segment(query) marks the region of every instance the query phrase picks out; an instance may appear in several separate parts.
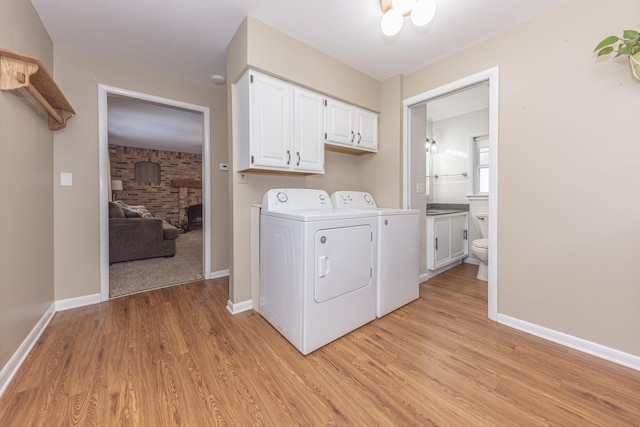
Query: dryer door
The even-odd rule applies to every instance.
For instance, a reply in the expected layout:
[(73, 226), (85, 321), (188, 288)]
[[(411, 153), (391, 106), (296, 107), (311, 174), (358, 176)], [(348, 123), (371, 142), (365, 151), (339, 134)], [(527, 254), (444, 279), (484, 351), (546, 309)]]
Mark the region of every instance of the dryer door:
[(356, 226), (343, 227), (320, 230), (315, 234), (315, 265), (314, 298), (316, 302), (320, 303), (361, 288), (371, 284), (373, 271), (372, 256), (373, 245), (372, 238), (372, 228), (368, 225), (360, 225)]

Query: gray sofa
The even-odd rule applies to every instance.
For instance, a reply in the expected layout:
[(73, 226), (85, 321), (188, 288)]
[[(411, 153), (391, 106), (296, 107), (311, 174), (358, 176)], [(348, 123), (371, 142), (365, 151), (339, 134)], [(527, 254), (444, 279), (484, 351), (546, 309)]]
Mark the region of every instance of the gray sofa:
[(176, 240), (179, 234), (179, 230), (160, 218), (142, 217), (131, 212), (124, 213), (126, 208), (109, 201), (109, 264), (119, 262), (158, 257), (173, 257), (176, 252)]

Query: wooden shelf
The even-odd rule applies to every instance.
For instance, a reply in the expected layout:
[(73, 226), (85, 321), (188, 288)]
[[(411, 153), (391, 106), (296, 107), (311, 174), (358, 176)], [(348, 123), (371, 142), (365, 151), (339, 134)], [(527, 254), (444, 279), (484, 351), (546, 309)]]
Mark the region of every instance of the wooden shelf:
[(177, 180), (172, 180), (172, 186), (175, 187), (201, 188), (202, 188), (202, 181), (200, 180), (186, 179), (175, 179)]
[(75, 112), (40, 60), (37, 58), (0, 48), (0, 90), (15, 90), (24, 87), (49, 114), (49, 130), (56, 130), (64, 128), (67, 121)]

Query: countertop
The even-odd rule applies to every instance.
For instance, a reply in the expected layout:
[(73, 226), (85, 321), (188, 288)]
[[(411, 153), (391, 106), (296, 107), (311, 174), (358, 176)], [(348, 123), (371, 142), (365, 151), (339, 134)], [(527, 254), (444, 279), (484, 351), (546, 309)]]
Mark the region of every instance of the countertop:
[(448, 214), (461, 213), (468, 212), (467, 210), (459, 209), (428, 209), (426, 213), (428, 215), (426, 216), (444, 215)]
[(469, 212), (469, 204), (439, 203), (428, 203), (427, 206), (427, 210), (426, 212), (427, 216), (431, 216), (451, 214)]

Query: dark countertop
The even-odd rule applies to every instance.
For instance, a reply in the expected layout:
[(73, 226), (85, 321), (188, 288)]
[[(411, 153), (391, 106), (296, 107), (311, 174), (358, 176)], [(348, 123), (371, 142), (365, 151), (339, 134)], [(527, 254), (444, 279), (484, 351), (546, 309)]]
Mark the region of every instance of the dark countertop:
[(469, 212), (469, 205), (467, 204), (436, 203), (427, 204), (427, 216), (443, 215), (457, 213), (465, 212)]

